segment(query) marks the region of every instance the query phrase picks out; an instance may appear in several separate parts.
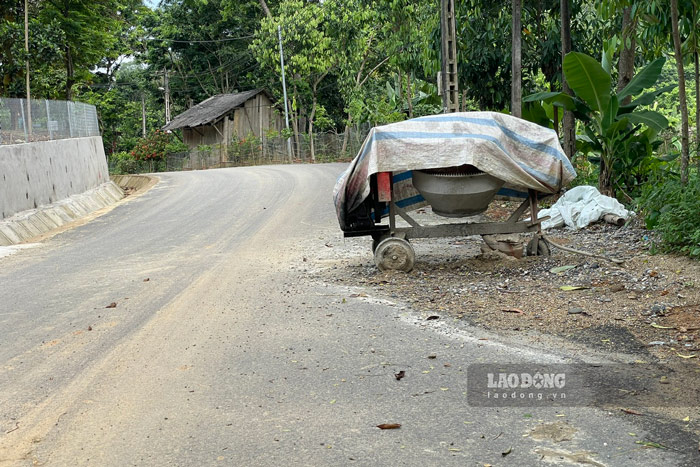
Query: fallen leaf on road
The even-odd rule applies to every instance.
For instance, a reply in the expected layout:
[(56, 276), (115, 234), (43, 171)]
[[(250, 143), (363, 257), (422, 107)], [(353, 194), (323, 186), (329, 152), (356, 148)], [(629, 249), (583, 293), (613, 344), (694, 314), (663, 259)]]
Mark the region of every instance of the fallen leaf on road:
[(440, 318), (438, 315), (431, 315), (426, 318), (426, 320), (436, 320)]
[(428, 355), (428, 357), (426, 358), (431, 359), (436, 359), (437, 357), (437, 355)]
[(394, 375), (396, 380), (400, 380), (405, 377), (405, 371), (402, 370), (400, 371)]
[(659, 329), (674, 329), (674, 327), (672, 326), (665, 326), (659, 325), (656, 323), (651, 323), (651, 327)]
[(687, 416), (683, 419), (682, 420), (682, 421), (687, 422), (691, 421), (690, 420), (690, 418), (691, 417)]
[(401, 424), (397, 423), (387, 423), (383, 424), (377, 425), (377, 428), (379, 428), (383, 430), (396, 429), (400, 428), (401, 426)]
[(520, 314), (524, 314), (524, 311), (518, 308), (507, 308), (501, 310), (502, 312), (515, 313)]
[(116, 308), (117, 304), (116, 302), (113, 302), (111, 303), (104, 308)]
[(641, 445), (645, 447), (661, 449), (667, 449), (669, 448), (659, 443), (654, 442), (642, 441), (636, 441), (635, 443)]
[(635, 411), (631, 409), (621, 408), (620, 410), (624, 412), (625, 413), (633, 415), (643, 415), (642, 413)]
[(88, 331), (92, 331), (93, 327), (92, 329), (92, 326), (88, 326), (88, 330), (87, 328)]
[(149, 282), (150, 280), (150, 278), (146, 278), (142, 281), (145, 282)]
[(502, 456), (504, 457), (508, 455), (512, 452), (512, 447), (509, 447), (506, 451), (502, 452)]
[(565, 286), (561, 286), (560, 289), (564, 291), (571, 291), (588, 289), (590, 287), (582, 286), (573, 286), (567, 285)]
[(688, 359), (697, 357), (697, 354), (693, 354), (685, 355), (678, 353), (676, 353), (677, 356), (684, 359)]

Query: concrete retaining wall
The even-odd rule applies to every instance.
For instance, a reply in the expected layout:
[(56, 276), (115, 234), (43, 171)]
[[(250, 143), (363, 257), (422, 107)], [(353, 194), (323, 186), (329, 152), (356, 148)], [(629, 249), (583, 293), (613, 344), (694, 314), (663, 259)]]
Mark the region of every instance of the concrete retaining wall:
[(78, 194), (73, 195), (50, 205), (41, 206), (36, 209), (26, 210), (5, 219), (0, 220), (0, 246), (6, 246), (26, 242), (53, 231), (58, 231), (62, 227), (106, 207), (113, 205), (124, 197), (124, 193), (114, 182), (110, 181), (97, 187)]
[(0, 209), (3, 220), (16, 213), (56, 202), (77, 194), (93, 189), (109, 181), (108, 170), (101, 137), (90, 137), (0, 146)]

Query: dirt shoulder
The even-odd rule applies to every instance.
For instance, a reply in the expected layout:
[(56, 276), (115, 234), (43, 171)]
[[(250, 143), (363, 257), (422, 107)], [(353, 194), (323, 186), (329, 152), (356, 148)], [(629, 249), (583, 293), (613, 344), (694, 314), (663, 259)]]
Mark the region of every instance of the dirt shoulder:
[[(651, 355), (656, 358), (700, 367), (700, 263), (684, 257), (649, 254), (650, 232), (632, 224), (622, 228), (600, 223), (578, 231), (560, 229), (547, 232), (549, 237), (563, 245), (592, 253), (623, 259), (622, 265), (553, 248), (551, 257), (527, 257), (519, 260), (501, 255), (481, 254), (481, 238), (412, 240), (417, 256), (416, 266), (411, 273), (381, 272), (373, 265), (369, 239), (345, 239), (345, 246), (327, 254), (326, 261), (336, 260), (332, 267), (324, 272), (325, 279), (341, 285), (367, 287), (372, 293), (405, 303), (415, 310), (447, 316), (504, 334), (514, 334), (532, 331), (554, 335), (604, 351)], [(514, 210), (514, 204), (506, 202), (493, 203), (485, 217), (499, 221)], [(427, 209), (416, 214), (421, 223), (444, 222)]]

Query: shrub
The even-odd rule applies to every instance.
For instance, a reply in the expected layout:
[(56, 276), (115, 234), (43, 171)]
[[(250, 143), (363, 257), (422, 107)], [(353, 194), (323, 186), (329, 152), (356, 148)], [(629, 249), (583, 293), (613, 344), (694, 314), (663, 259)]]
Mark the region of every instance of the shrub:
[(109, 163), (112, 173), (119, 175), (128, 174), (133, 174), (138, 173), (141, 165), (133, 156), (126, 152), (116, 152), (111, 155)]
[(173, 154), (177, 153), (188, 152), (189, 150), (188, 146), (178, 139), (175, 138), (165, 146), (165, 154)]
[(656, 247), (661, 251), (681, 253), (694, 258), (700, 258), (700, 204), (700, 180), (695, 173), (690, 179), (687, 185), (683, 186), (677, 178), (661, 180), (654, 184), (649, 184), (643, 191), (638, 201), (640, 209), (644, 212), (646, 227), (659, 232), (660, 242)]
[(163, 160), (167, 152), (167, 148), (171, 140), (171, 135), (160, 130), (156, 130), (145, 138), (140, 138), (138, 142), (130, 153), (133, 158), (137, 160)]

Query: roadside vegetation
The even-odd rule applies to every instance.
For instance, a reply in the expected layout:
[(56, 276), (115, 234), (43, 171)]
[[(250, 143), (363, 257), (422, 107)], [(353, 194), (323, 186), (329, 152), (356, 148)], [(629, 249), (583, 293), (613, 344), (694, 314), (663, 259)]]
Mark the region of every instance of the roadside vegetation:
[[(212, 95), (263, 88), (275, 98), (278, 113), (284, 109), (280, 61), (280, 31), (285, 57), (290, 129), (261, 138), (242, 134), (228, 144), (228, 159), (235, 165), (272, 162), (262, 156), (286, 148), (286, 140), (292, 140), (296, 161), (332, 161), (352, 158), (370, 127), (443, 111), (435, 79), (440, 68), (440, 1), (407, 0), (163, 0), (150, 7), (141, 0), (48, 1), (29, 0), (29, 51), (24, 50), (24, 3), (0, 0), (0, 96), (24, 98), (27, 63), (33, 98), (78, 100), (96, 105), (112, 172), (129, 173), (183, 169), (185, 161), (197, 158), (204, 167), (217, 147), (186, 148), (178, 133), (162, 133), (167, 105), (174, 116)], [(699, 104), (700, 0), (513, 0), (509, 2), (467, 0), (455, 2), (456, 13), (460, 110), (489, 110), (515, 113), (557, 131), (580, 176), (574, 184), (592, 184), (637, 210), (648, 228), (659, 231), (657, 250), (700, 257)], [(511, 47), (513, 12), (521, 8), (520, 49), (522, 103), (511, 109), (512, 59), (518, 48)]]

